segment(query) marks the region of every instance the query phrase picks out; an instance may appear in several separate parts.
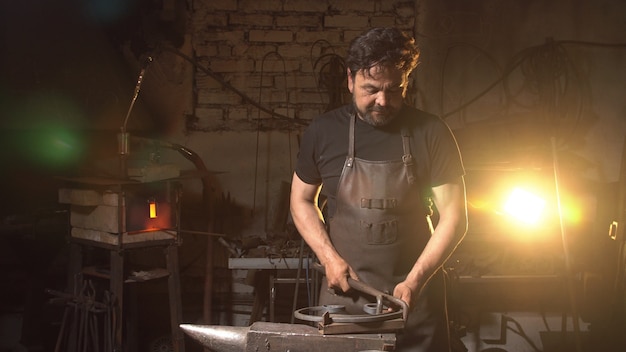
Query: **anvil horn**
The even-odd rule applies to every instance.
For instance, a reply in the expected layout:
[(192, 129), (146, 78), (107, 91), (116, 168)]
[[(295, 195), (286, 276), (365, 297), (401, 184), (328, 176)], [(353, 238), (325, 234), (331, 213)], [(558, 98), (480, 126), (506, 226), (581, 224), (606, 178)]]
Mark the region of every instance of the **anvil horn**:
[(189, 336), (211, 350), (219, 352), (224, 351), (244, 351), (246, 346), (246, 338), (249, 328), (247, 327), (223, 326), (203, 325), (185, 324), (181, 324), (180, 328)]

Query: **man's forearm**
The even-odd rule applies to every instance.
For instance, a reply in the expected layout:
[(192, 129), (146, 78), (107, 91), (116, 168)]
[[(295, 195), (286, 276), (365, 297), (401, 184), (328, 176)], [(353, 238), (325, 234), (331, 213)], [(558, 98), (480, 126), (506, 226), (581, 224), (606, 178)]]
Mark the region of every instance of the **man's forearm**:
[(325, 268), (328, 286), (334, 288), (340, 288), (343, 292), (350, 289), (347, 279), (348, 275), (354, 279), (358, 279), (357, 275), (352, 270), (349, 266), (336, 250), (332, 243), (329, 235), (326, 229), (322, 215), (317, 203), (317, 197), (319, 190), (319, 186), (307, 184), (301, 180), (294, 173), (290, 203), (291, 211), (295, 226), (300, 234), (317, 256), (321, 263)]
[(309, 246), (315, 253), (323, 265), (325, 265), (338, 255), (333, 247), (325, 226), (323, 217), (317, 204), (320, 187), (319, 185), (309, 184), (304, 182), (294, 173), (292, 181), (292, 186), (290, 198), (290, 209), (295, 226), (299, 233)]
[(465, 231), (458, 229), (456, 224), (445, 224), (439, 223), (429, 241), (405, 280), (410, 287), (418, 294), (432, 276), (445, 262), (448, 259), (462, 239)]
[(315, 253), (320, 262), (324, 266), (328, 287), (331, 288), (337, 288), (345, 292), (350, 289), (347, 279), (348, 275), (354, 279), (358, 279), (357, 275), (337, 252), (332, 243), (319, 213), (319, 209), (313, 204), (302, 203), (296, 202), (296, 204), (292, 204), (292, 214), (296, 227), (303, 238)]
[(315, 253), (323, 265), (329, 255), (328, 253), (334, 251), (319, 210), (313, 203), (303, 202), (292, 202), (291, 207), (291, 211), (295, 226), (299, 233), (309, 246)]
[(424, 286), (432, 276), (446, 261), (464, 237), (467, 227), (467, 219), (464, 182), (461, 178), (458, 182), (447, 184), (433, 189), (434, 199), (436, 205), (440, 213), (440, 218), (426, 246), (409, 273), (405, 281), (410, 288), (418, 293)]

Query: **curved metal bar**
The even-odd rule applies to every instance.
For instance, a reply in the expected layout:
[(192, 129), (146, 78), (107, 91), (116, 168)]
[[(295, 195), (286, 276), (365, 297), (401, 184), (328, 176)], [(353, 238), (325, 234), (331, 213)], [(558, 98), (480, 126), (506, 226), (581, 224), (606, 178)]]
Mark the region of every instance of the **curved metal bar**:
[[(409, 308), (407, 303), (400, 299), (391, 295), (378, 290), (360, 281), (355, 280), (348, 276), (347, 280), (350, 287), (360, 292), (376, 297), (377, 303), (377, 312), (380, 310), (382, 313), (383, 300), (386, 300), (396, 306), (401, 308), (402, 315), (402, 319), (406, 322), (408, 317)], [(325, 275), (325, 269), (322, 265), (318, 263), (314, 263), (312, 267)], [(384, 313), (383, 315), (388, 313)]]
[(321, 306), (313, 306), (315, 307), (310, 307), (299, 309), (294, 312), (294, 316), (298, 319), (305, 321), (316, 322), (321, 322), (325, 319), (324, 314), (328, 313), (328, 317), (333, 323), (361, 323), (378, 322), (395, 319), (402, 317), (402, 312), (400, 311), (378, 314), (367, 314), (359, 315), (341, 314), (329, 313), (328, 312), (327, 307)]

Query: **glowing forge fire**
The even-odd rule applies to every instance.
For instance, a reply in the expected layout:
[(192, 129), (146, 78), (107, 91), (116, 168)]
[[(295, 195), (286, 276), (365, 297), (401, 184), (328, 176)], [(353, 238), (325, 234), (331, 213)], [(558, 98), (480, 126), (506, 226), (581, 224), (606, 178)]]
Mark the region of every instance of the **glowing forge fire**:
[(515, 188), (510, 195), (505, 204), (504, 207), (505, 212), (518, 220), (530, 225), (536, 224), (539, 220), (546, 205), (546, 201), (538, 196), (520, 188)]

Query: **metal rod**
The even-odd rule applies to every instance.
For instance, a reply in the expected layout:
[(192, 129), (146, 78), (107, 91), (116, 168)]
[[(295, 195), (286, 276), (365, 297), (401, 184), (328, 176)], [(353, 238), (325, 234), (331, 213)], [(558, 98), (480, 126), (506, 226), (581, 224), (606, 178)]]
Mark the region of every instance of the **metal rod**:
[(562, 208), (560, 198), (560, 192), (559, 188), (560, 178), (560, 173), (556, 145), (556, 141), (555, 137), (551, 137), (551, 141), (553, 165), (556, 197), (559, 222), (560, 226), (561, 236), (564, 253), (564, 257), (566, 269), (566, 278), (572, 314), (572, 322), (573, 324), (576, 352), (582, 352), (580, 336), (579, 315), (572, 275), (572, 269), (569, 245), (563, 220)]

